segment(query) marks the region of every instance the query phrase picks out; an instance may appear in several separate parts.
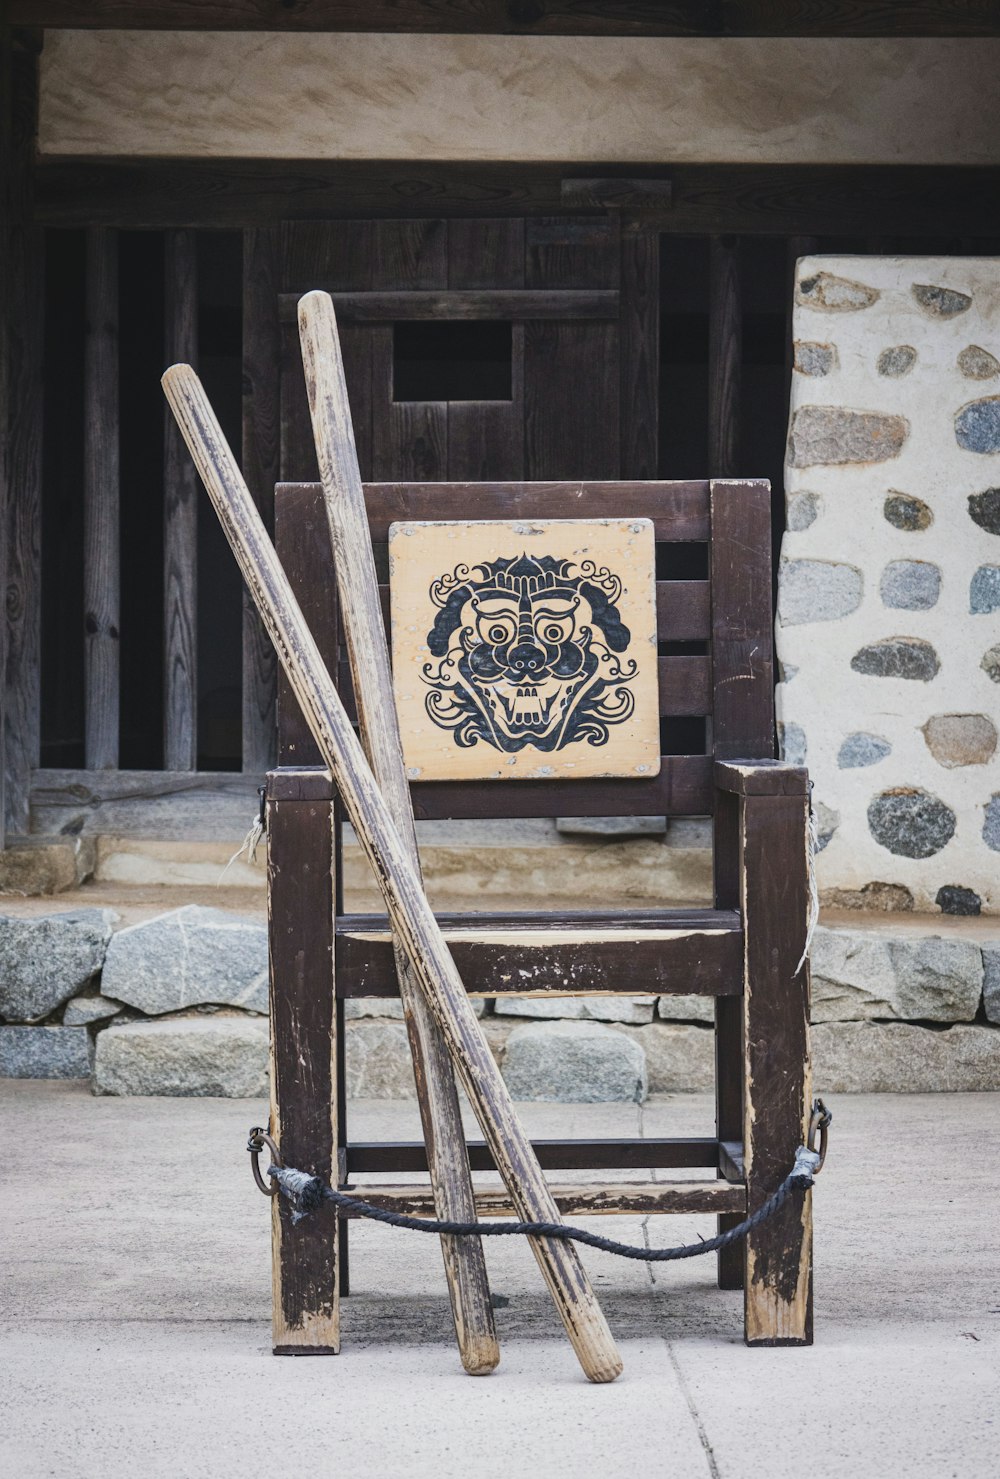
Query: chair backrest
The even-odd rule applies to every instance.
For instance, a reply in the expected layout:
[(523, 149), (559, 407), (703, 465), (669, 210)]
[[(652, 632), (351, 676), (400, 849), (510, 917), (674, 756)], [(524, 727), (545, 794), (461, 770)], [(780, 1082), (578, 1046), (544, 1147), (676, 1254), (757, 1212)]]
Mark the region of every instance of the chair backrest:
[[(773, 735), (770, 494), (766, 480), (721, 481), (369, 484), (365, 490), (376, 562), (383, 573), (389, 525), (400, 520), (598, 518), (614, 513), (653, 520), (657, 562), (657, 613), (662, 764), (653, 779), (462, 781), (411, 783), (414, 812), (418, 819), (611, 815), (708, 815), (712, 810), (711, 758), (771, 758)], [(340, 637), (336, 588), (321, 489), (315, 484), (282, 484), (276, 492), (276, 538), (279, 554), (325, 659), (347, 704), (354, 702)], [(279, 684), (279, 764), (314, 765), (320, 760), (289, 689)], [(388, 586), (382, 585), (383, 610), (388, 614)]]

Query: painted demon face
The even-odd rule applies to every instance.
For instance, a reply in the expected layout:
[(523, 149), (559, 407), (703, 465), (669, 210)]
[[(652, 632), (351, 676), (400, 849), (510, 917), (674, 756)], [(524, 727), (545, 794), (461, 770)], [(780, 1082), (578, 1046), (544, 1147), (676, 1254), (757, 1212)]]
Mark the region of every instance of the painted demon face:
[(481, 741), (512, 754), (529, 745), (549, 753), (581, 740), (600, 746), (608, 739), (608, 726), (626, 720), (635, 708), (632, 692), (624, 686), (637, 674), (635, 660), (623, 665), (617, 655), (626, 649), (631, 638), (614, 603), (621, 594), (621, 579), (594, 563), (525, 555), (458, 568), (434, 583), (429, 594), (440, 610), (427, 639), (436, 662), (425, 663), (422, 676), (431, 689), (425, 700), (428, 716), (440, 727), (452, 730), (457, 745), (467, 748)]

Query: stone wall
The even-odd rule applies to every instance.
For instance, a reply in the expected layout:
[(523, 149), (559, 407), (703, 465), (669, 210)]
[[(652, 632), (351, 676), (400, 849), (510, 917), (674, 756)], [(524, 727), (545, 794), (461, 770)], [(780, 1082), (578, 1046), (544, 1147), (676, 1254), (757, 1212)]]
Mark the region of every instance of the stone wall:
[[(267, 949), (264, 922), (219, 909), (189, 905), (124, 927), (110, 910), (92, 908), (23, 917), (0, 916), (0, 1077), (90, 1078), (96, 1094), (266, 1097), (268, 1090)], [(1000, 928), (984, 929), (985, 921), (893, 922), (884, 918), (866, 927), (819, 928), (813, 948), (814, 1079), (824, 1092), (1000, 1089), (1000, 996)], [(714, 1080), (712, 1003), (704, 997), (504, 998), (475, 1002), (488, 1040), (514, 1098), (581, 1102), (644, 1099), (650, 1094), (711, 1089)], [(346, 1088), (350, 1098), (414, 1097), (414, 1084), (400, 1002), (371, 999), (345, 1003)]]
[(786, 473), (787, 529), (780, 565), (777, 637), (781, 679), (777, 699), (783, 755), (808, 765), (815, 783), (820, 843), (818, 874), (824, 903), (967, 914), (1000, 911), (1000, 263), (997, 259), (813, 257), (798, 262), (795, 287), (794, 360)]
[(638, 38), (179, 32), (47, 31), (41, 62), (40, 148), (45, 153), (365, 159), (716, 163), (992, 163), (1000, 159), (1000, 137), (989, 105), (1000, 60), (1000, 39), (924, 39)]

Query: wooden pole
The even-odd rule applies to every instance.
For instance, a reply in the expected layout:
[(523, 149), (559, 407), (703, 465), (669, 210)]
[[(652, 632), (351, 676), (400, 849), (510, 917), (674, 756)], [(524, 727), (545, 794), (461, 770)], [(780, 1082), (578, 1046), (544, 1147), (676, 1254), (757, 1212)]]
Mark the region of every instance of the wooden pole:
[[(197, 770), (197, 479), (179, 443), (175, 426), (166, 418), (164, 442), (164, 769), (174, 771)], [(165, 233), (165, 339), (167, 358), (189, 360), (197, 357), (197, 239), (194, 231), (177, 229)]]
[(106, 227), (91, 227), (86, 233), (86, 286), (84, 470), (84, 550), (85, 765), (88, 770), (116, 769), (119, 761), (119, 692), (120, 566), (119, 515), (120, 488), (118, 340), (118, 232)]
[[(395, 930), (450, 1049), (455, 1066), (519, 1216), (524, 1220), (560, 1221), (559, 1213), (472, 1008), (435, 918), (346, 713), (288, 585), (287, 580), (198, 377), (188, 365), (175, 365), (163, 376), (162, 385), (244, 577), (382, 891)], [(528, 1240), (588, 1379), (607, 1383), (621, 1374), (622, 1362), (576, 1249), (565, 1241), (539, 1237)]]
[[(302, 356), (319, 467), (330, 530), (338, 588), (363, 745), (406, 854), (418, 879), (421, 875), (409, 788), (405, 773), (375, 567), (333, 303), (328, 293), (312, 292), (300, 299), (298, 315)], [(458, 1097), (446, 1042), (417, 986), (414, 969), (397, 940), (395, 947), (397, 974), (409, 1037), (437, 1216), (444, 1221), (475, 1221), (475, 1202)], [(477, 1238), (442, 1236), (441, 1244), (462, 1364), (472, 1374), (486, 1374), (497, 1365), (499, 1354), (482, 1243)]]

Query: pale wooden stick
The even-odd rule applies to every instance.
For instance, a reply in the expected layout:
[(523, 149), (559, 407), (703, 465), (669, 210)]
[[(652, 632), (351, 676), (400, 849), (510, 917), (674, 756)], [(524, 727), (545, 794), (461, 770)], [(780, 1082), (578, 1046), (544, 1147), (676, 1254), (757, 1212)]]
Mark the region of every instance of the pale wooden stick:
[[(458, 1075), (475, 1111), (493, 1158), (522, 1220), (557, 1222), (561, 1218), (472, 1008), (439, 927), (346, 714), (199, 379), (190, 366), (175, 365), (162, 378), (164, 390), (298, 702), (330, 771), (385, 899), (392, 924), (416, 970), (419, 983), (448, 1044)], [(530, 1243), (586, 1376), (597, 1383), (614, 1380), (622, 1369), (621, 1359), (575, 1247), (561, 1239), (531, 1238)]]
[[(315, 443), (331, 537), (343, 628), (345, 632), (363, 745), (408, 859), (418, 879), (421, 875), (409, 789), (404, 769), (388, 652), (379, 601), (378, 584), (332, 298), (324, 292), (312, 292), (300, 299), (298, 311), (300, 340)], [(447, 1045), (419, 988), (409, 959), (396, 938), (395, 963), (410, 1042), (436, 1214), (440, 1220), (470, 1222), (476, 1219), (475, 1202), (457, 1091)], [(466, 1371), (484, 1375), (497, 1365), (499, 1353), (482, 1242), (478, 1238), (442, 1235), (441, 1245), (460, 1354)]]

